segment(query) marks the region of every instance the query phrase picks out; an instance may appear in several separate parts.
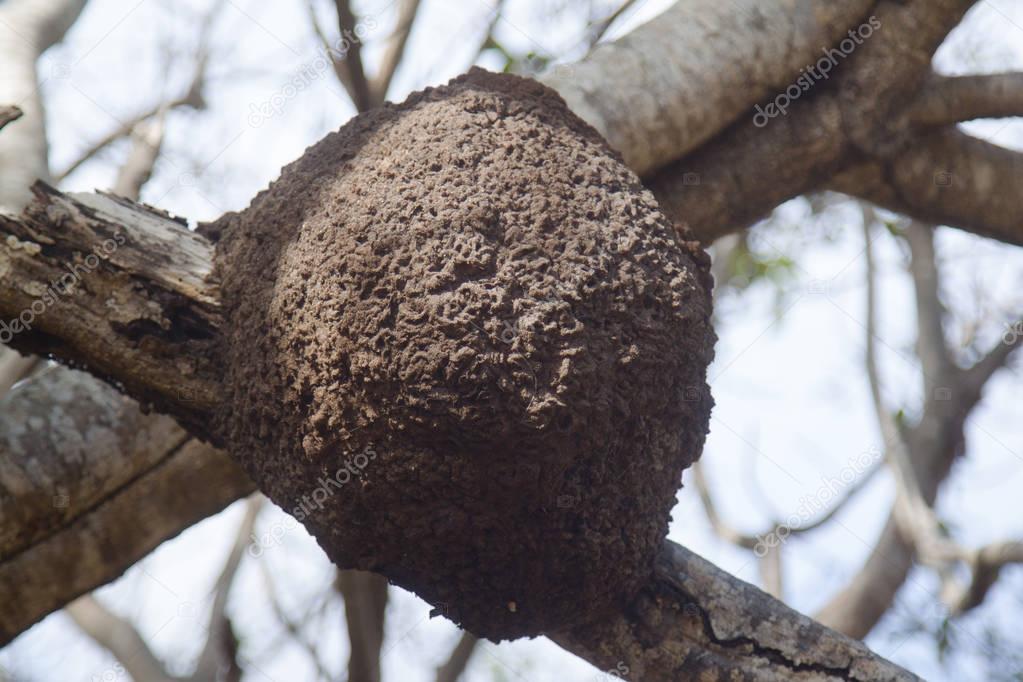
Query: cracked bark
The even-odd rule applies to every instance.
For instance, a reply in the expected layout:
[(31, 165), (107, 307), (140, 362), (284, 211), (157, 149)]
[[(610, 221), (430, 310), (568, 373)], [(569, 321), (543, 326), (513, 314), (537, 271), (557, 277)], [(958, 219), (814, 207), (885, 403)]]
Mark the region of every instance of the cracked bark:
[(605, 622), (552, 637), (559, 644), (605, 670), (628, 670), (627, 678), (645, 680), (677, 680), (681, 679), (763, 681), (774, 680), (917, 680), (916, 676), (878, 657), (861, 643), (830, 630), (787, 607), (760, 590), (737, 579), (684, 548), (668, 542), (659, 558), (654, 579), (638, 596), (632, 606)]

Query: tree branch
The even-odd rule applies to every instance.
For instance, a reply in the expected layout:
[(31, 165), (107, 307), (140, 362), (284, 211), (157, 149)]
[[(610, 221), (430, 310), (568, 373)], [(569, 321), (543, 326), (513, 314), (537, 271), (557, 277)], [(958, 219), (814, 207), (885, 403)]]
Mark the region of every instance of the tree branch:
[(465, 670), (479, 640), (472, 633), (465, 631), (452, 651), (447, 661), (437, 669), (436, 682), (457, 682)]
[(960, 76), (945, 76), (935, 75), (930, 78), (909, 108), (908, 114), (915, 123), (922, 125), (949, 125), (964, 121), (982, 118), (1023, 117), (1023, 72), (1004, 73)]
[[(748, 109), (748, 118), (740, 118), (692, 153), (677, 155), (675, 160), (655, 172), (642, 168), (648, 185), (671, 216), (689, 225), (693, 235), (705, 244), (759, 220), (787, 199), (828, 187), (866, 198), (873, 197), (829, 181), (835, 174), (870, 163), (897, 164), (917, 145), (918, 128), (905, 115), (906, 93), (917, 92), (930, 73), (933, 52), (974, 2), (958, 0), (892, 2), (883, 0), (874, 5), (873, 25), (880, 26), (828, 75), (827, 82), (815, 81), (809, 90), (774, 117), (754, 118), (758, 110)], [(984, 234), (967, 212), (960, 221), (931, 221), (913, 206), (894, 207), (881, 204), (934, 223), (950, 224)], [(776, 97), (799, 77), (796, 73), (790, 82), (750, 102), (748, 106)], [(875, 174), (879, 183), (887, 178), (878, 170)], [(928, 167), (927, 178), (934, 178), (933, 164)], [(816, 61), (817, 54), (801, 66)]]
[[(106, 195), (65, 195), (39, 183), (34, 189), (38, 200), (20, 218), (0, 215), (0, 257), (5, 265), (0, 301), (0, 340), (23, 352), (56, 356), (73, 365), (88, 368), (93, 374), (123, 382), (131, 396), (146, 402), (156, 402), (202, 435), (205, 418), (199, 415), (219, 400), (218, 373), (209, 349), (220, 325), (219, 294), (211, 279), (212, 247), (206, 239), (164, 213)], [(132, 366), (131, 376), (116, 377)]]
[(18, 104), (25, 115), (0, 136), (0, 210), (19, 212), (31, 199), (30, 186), (38, 179), (49, 180), (48, 149), (44, 108), (40, 94), (36, 64), (43, 52), (61, 40), (76, 20), (86, 4), (85, 0), (8, 0), (0, 5), (0, 54), (4, 55), (3, 76), (0, 80), (0, 104)]
[(800, 680), (917, 680), (916, 676), (874, 655), (862, 644), (823, 627), (752, 586), (728, 574), (680, 546), (667, 541), (658, 560), (654, 577), (631, 604), (605, 621), (551, 637), (557, 643), (603, 670), (628, 670), (627, 679), (647, 680), (722, 679), (749, 681)]
[(0, 106), (0, 130), (8, 124), (20, 118), (23, 114), (22, 110), (19, 107), (11, 105), (7, 105), (3, 106)]
[(241, 672), (236, 659), (237, 643), (230, 620), (226, 612), (228, 598), (246, 549), (250, 546), (256, 520), (265, 500), (260, 493), (249, 496), (242, 521), (239, 525), (227, 559), (213, 589), (214, 599), (211, 609), (206, 643), (200, 655), (196, 669), (191, 678), (197, 682), (208, 680), (240, 680)]
[(764, 538), (781, 533), (783, 529), (786, 536), (805, 534), (823, 526), (836, 516), (845, 506), (852, 499), (869, 483), (880, 469), (880, 465), (875, 465), (846, 488), (845, 494), (834, 503), (827, 511), (811, 521), (795, 526), (780, 522), (774, 522), (767, 531), (754, 535), (743, 534), (729, 525), (720, 517), (703, 473), (701, 463), (697, 462), (692, 466), (694, 486), (697, 490), (701, 503), (716, 534), (723, 539), (743, 549), (755, 550)]
[(298, 622), (289, 617), (281, 605), (276, 593), (273, 576), (265, 561), (259, 561), (259, 567), (264, 583), (267, 597), (276, 618), (297, 643), (306, 651), (317, 670), (320, 679), (329, 680), (333, 677), (322, 660), (315, 643), (309, 641), (303, 634), (300, 625), (307, 624), (309, 619), (304, 617), (300, 618)]
[(973, 137), (953, 128), (947, 128), (913, 138), (901, 154), (888, 159), (874, 159), (852, 165), (828, 181), (829, 188), (866, 199), (885, 208), (912, 216), (930, 224), (952, 226), (1010, 244), (1023, 245), (1023, 224), (1018, 220), (1023, 211), (1023, 193), (1018, 191), (1023, 184), (1023, 153), (1012, 151)]
[[(844, 588), (829, 601), (814, 617), (822, 623), (856, 638), (865, 637), (888, 609), (914, 564), (914, 533), (900, 519), (901, 510), (893, 509), (877, 542), (864, 564)], [(949, 376), (950, 400), (926, 400), (920, 422), (907, 429), (905, 435), (886, 436), (887, 446), (903, 447), (911, 466), (911, 477), (900, 471), (904, 486), (906, 480), (914, 480), (919, 494), (928, 508), (934, 503), (940, 483), (949, 475), (953, 461), (964, 450), (964, 423), (981, 397), (980, 386), (973, 387), (955, 378), (960, 375), (953, 370)], [(868, 241), (868, 269), (872, 269), (872, 257)], [(877, 295), (870, 290), (868, 286), (868, 299)], [(888, 424), (887, 430), (899, 432)], [(872, 388), (872, 394), (880, 392)]]
[(624, 0), (616, 9), (602, 20), (593, 24), (588, 27), (589, 36), (588, 41), (591, 48), (601, 40), (613, 24), (626, 12), (635, 4), (636, 0)]
[[(820, 0), (801, 0), (791, 7), (745, 0), (724, 4), (711, 0), (690, 0), (675, 4), (659, 16), (616, 41), (598, 45), (582, 62), (546, 74), (539, 79), (559, 92), (573, 111), (596, 128), (642, 177), (692, 151), (737, 119), (745, 117), (754, 104), (783, 90), (800, 75), (800, 70), (819, 58), (820, 45), (831, 45), (867, 18), (876, 0), (831, 3)], [(759, 30), (749, 31), (749, 22), (756, 22)]]
[(1023, 344), (1023, 334), (1011, 331), (1002, 336), (1001, 342), (995, 346), (969, 368), (962, 371), (959, 383), (970, 393), (979, 395), (983, 387), (996, 371), (1007, 366), (1010, 360), (1016, 352)]
[[(366, 111), (374, 106), (374, 101), (369, 82), (367, 78), (361, 55), (361, 40), (356, 31), (357, 20), (351, 8), (349, 0), (335, 0), (338, 16), (338, 22), (342, 44), (348, 44), (348, 49), (341, 59), (335, 59), (335, 63), (345, 72), (345, 78), (341, 80), (347, 89), (358, 112)], [(334, 59), (334, 51), (329, 52)]]
[(0, 530), (0, 619), (0, 647), (41, 618), (84, 593), (113, 580), (159, 544), (253, 490), (253, 484), (225, 454), (193, 440), (168, 417), (142, 414), (136, 403), (85, 373), (52, 368), (30, 379), (0, 402), (0, 508), (5, 522)]
[(953, 368), (953, 362), (946, 344), (943, 324), (945, 309), (940, 298), (940, 283), (934, 244), (934, 227), (922, 225), (917, 221), (910, 221), (904, 232), (911, 254), (909, 268), (914, 284), (917, 315), (917, 351), (923, 370), (926, 400), (935, 400), (935, 393), (948, 380)]
[(379, 71), (370, 84), (371, 99), (374, 106), (379, 106), (384, 102), (395, 73), (403, 58), (408, 40), (420, 6), (420, 0), (402, 0), (399, 8), (397, 22), (393, 33), (389, 39), (384, 53)]
[(99, 645), (105, 648), (124, 666), (124, 670), (137, 682), (180, 682), (180, 678), (169, 675), (160, 661), (151, 650), (132, 624), (110, 611), (90, 595), (85, 595), (68, 606), (66, 610), (79, 628)]
[(149, 180), (159, 156), (164, 137), (165, 125), (165, 113), (160, 113), (155, 118), (140, 123), (132, 133), (132, 146), (127, 159), (120, 168), (111, 193), (133, 200), (138, 200), (142, 188)]
[(385, 613), (388, 597), (388, 583), (386, 579), (373, 573), (354, 570), (341, 570), (337, 576), (337, 588), (343, 597), (351, 650), (348, 665), (348, 679), (369, 682), (380, 682), (380, 655), (383, 642)]

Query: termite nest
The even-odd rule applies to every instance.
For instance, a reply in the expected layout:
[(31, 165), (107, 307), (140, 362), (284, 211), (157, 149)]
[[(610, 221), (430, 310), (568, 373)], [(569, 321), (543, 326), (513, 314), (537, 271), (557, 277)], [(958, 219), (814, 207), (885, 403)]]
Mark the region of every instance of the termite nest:
[(570, 112), (557, 93), (532, 80), (474, 70), (470, 74), (361, 115), (310, 148), (242, 212), (225, 216), (208, 230), (219, 237), (215, 270), (222, 283), (227, 328), (221, 350), (227, 389), (215, 428), (230, 451), (274, 502), (301, 519), (336, 565), (377, 572), (419, 595), (474, 634), (496, 640), (549, 633), (593, 621), (630, 599), (649, 575), (666, 532), (682, 471), (700, 455), (712, 405), (705, 379), (713, 348), (707, 256), (663, 215), (652, 195), (592, 128)]

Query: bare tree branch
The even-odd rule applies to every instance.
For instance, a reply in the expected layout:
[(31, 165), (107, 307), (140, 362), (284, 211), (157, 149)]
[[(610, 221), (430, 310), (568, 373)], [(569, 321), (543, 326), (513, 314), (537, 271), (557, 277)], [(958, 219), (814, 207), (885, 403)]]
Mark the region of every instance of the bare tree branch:
[[(911, 220), (904, 231), (911, 254), (909, 270), (913, 279), (917, 313), (917, 352), (923, 367), (925, 394), (928, 400), (936, 399), (935, 393), (949, 377), (952, 371), (953, 363), (946, 344), (943, 324), (945, 310), (940, 298), (940, 284), (934, 242), (934, 226), (926, 226)], [(868, 212), (873, 216), (873, 208), (867, 207)]]
[(845, 489), (844, 493), (827, 511), (810, 521), (796, 526), (792, 526), (782, 522), (774, 522), (768, 530), (754, 535), (745, 534), (730, 526), (723, 520), (718, 512), (702, 469), (702, 465), (698, 462), (692, 466), (694, 486), (697, 490), (702, 506), (715, 533), (723, 539), (743, 549), (754, 550), (761, 544), (763, 539), (783, 532), (787, 536), (805, 534), (823, 526), (833, 519), (857, 493), (863, 490), (881, 468), (880, 464), (873, 466)]
[(48, 150), (44, 109), (38, 86), (37, 61), (48, 48), (62, 40), (65, 34), (77, 19), (86, 4), (86, 0), (8, 0), (0, 5), (0, 54), (4, 55), (0, 85), (0, 103), (17, 105), (25, 115), (4, 130), (0, 139), (0, 210), (17, 212), (32, 200), (30, 186), (38, 179), (49, 180)]
[(420, 4), (420, 0), (401, 0), (399, 7), (397, 23), (393, 33), (387, 42), (387, 46), (378, 72), (370, 84), (371, 100), (374, 106), (378, 106), (384, 102), (395, 73), (404, 56), (405, 50)]
[[(800, 0), (797, 8), (745, 0), (724, 4), (711, 0), (690, 0), (673, 5), (658, 17), (617, 40), (597, 46), (583, 61), (541, 76), (540, 80), (559, 92), (573, 111), (596, 128), (642, 177), (692, 151), (733, 122), (749, 114), (754, 104), (785, 89), (807, 65), (819, 57), (820, 45), (830, 45), (868, 18), (876, 0), (830, 3), (819, 0)], [(754, 20), (760, 27), (755, 33), (742, 29)], [(732, 37), (739, 33), (748, 39), (736, 42)], [(758, 69), (751, 73), (750, 64), (758, 64)]]
[(924, 86), (916, 100), (909, 108), (909, 115), (914, 122), (923, 125), (947, 125), (980, 118), (995, 118), (1023, 116), (1023, 73), (1010, 72), (1006, 73), (958, 76), (932, 76)]
[[(302, 633), (300, 623), (289, 617), (283, 608), (277, 596), (273, 577), (266, 561), (259, 561), (259, 567), (266, 589), (266, 594), (276, 618), (285, 628), (287, 632), (308, 654), (316, 669), (320, 679), (328, 680), (332, 677), (323, 661), (315, 643), (308, 640)], [(301, 617), (300, 622), (304, 625), (308, 620)]]
[(335, 0), (338, 16), (338, 21), (342, 45), (348, 45), (347, 52), (340, 58), (336, 58), (334, 51), (330, 52), (337, 66), (345, 72), (343, 83), (348, 89), (349, 94), (358, 112), (366, 111), (374, 106), (370, 84), (367, 77), (361, 54), (361, 38), (356, 34), (357, 19), (352, 10), (349, 0)]
[(979, 395), (983, 387), (992, 376), (999, 370), (1007, 366), (1010, 360), (1016, 352), (1023, 344), (1023, 334), (1013, 331), (1005, 333), (999, 343), (978, 360), (969, 368), (962, 371), (959, 383), (970, 393)]
[(466, 631), (462, 635), (445, 663), (437, 669), (436, 682), (457, 682), (465, 670), (478, 642), (478, 638)]
[(348, 679), (369, 682), (380, 682), (380, 656), (383, 642), (385, 613), (388, 599), (388, 581), (383, 577), (369, 572), (352, 570), (341, 570), (337, 576), (337, 589), (343, 596), (351, 650), (348, 665)]
[(197, 682), (223, 679), (227, 682), (240, 680), (241, 672), (236, 657), (237, 642), (234, 637), (232, 626), (226, 611), (228, 598), (246, 549), (250, 546), (254, 526), (265, 499), (259, 492), (248, 497), (244, 516), (236, 533), (231, 550), (213, 589), (214, 597), (209, 620), (207, 640), (200, 655), (196, 669), (191, 678)]
[(1023, 541), (1010, 541), (991, 544), (970, 553), (967, 560), (972, 579), (963, 586), (951, 586), (945, 600), (949, 605), (953, 615), (960, 615), (983, 603), (989, 591), (999, 578), (1002, 568), (1011, 564), (1023, 564)]
[(85, 595), (69, 605), (66, 610), (79, 628), (98, 644), (105, 648), (123, 665), (126, 672), (137, 682), (178, 682), (180, 678), (169, 675), (160, 661), (149, 648), (146, 642), (131, 623), (111, 612), (91, 595)]
[[(195, 61), (193, 77), (186, 91), (179, 97), (155, 105), (130, 118), (93, 143), (73, 162), (54, 176), (57, 182), (62, 181), (116, 141), (151, 126), (152, 119), (160, 119), (158, 125), (162, 128), (164, 119), (169, 112), (181, 108), (189, 108), (202, 111), (207, 106), (204, 94), (208, 79), (209, 47), (210, 34), (216, 15), (225, 3), (218, 0), (204, 20)], [(116, 193), (134, 199), (138, 197), (119, 191)]]
[[(827, 88), (818, 83), (785, 111), (759, 117), (751, 105), (782, 92), (790, 82), (749, 102), (748, 118), (737, 118), (728, 129), (693, 152), (680, 155), (655, 172), (641, 166), (646, 182), (671, 216), (689, 225), (694, 236), (707, 245), (723, 234), (742, 229), (765, 216), (783, 201), (827, 186), (937, 224), (947, 224), (1002, 239), (1020, 230), (1009, 218), (1015, 211), (998, 209), (995, 230), (987, 230), (989, 220), (977, 217), (993, 211), (980, 203), (961, 211), (956, 220), (928, 218), (927, 198), (897, 207), (879, 201), (861, 187), (870, 179), (882, 186), (887, 179), (881, 168), (891, 165), (905, 165), (906, 150), (917, 155), (919, 128), (904, 114), (906, 93), (915, 93), (931, 71), (931, 55), (974, 2), (963, 0), (893, 2), (886, 0), (873, 5), (872, 25), (878, 28), (830, 74)], [(931, 184), (940, 162), (932, 160), (916, 171)], [(859, 182), (828, 180), (846, 169)], [(1015, 181), (1007, 180), (996, 179), (1000, 192)], [(1016, 201), (1001, 197), (1002, 206)], [(866, 173), (858, 167), (875, 168), (873, 173)]]
[(733, 577), (680, 546), (667, 541), (658, 560), (654, 577), (629, 606), (602, 622), (551, 636), (557, 643), (601, 669), (617, 671), (627, 667), (627, 679), (645, 680), (732, 679), (748, 681), (801, 680), (917, 680), (916, 676), (875, 656), (861, 643), (827, 629), (787, 607), (760, 590)]
[[(944, 560), (969, 560), (970, 554), (948, 542), (937, 530), (931, 508), (941, 482), (948, 476), (953, 460), (964, 450), (964, 421), (980, 398), (980, 387), (970, 387), (954, 378), (961, 374), (953, 370), (949, 375), (948, 400), (927, 400), (921, 420), (904, 432), (892, 424), (891, 415), (879, 403), (877, 411), (886, 439), (886, 447), (896, 469), (899, 498), (879, 539), (864, 565), (848, 584), (815, 617), (824, 624), (857, 638), (864, 637), (888, 609), (916, 560), (915, 547), (923, 558), (938, 563)], [(880, 396), (873, 346), (873, 315), (868, 312), (868, 365), (872, 395)], [(919, 296), (933, 296), (934, 285), (924, 279)], [(872, 276), (868, 280), (868, 311), (872, 308), (875, 296)], [(873, 271), (873, 257), (869, 239), (867, 245), (868, 271)], [(917, 249), (916, 257), (930, 258), (925, 251)], [(865, 219), (865, 229), (869, 229), (869, 221)], [(907, 505), (904, 500), (908, 497), (912, 501)], [(904, 519), (908, 510), (909, 522)]]
[[(885, 454), (896, 483), (895, 517), (904, 536), (910, 539), (918, 557), (926, 561), (942, 561), (948, 559), (948, 545), (938, 531), (940, 524), (924, 495), (922, 488), (917, 478), (903, 434), (893, 415), (884, 404), (877, 358), (876, 341), (878, 334), (876, 326), (876, 275), (871, 236), (872, 220), (863, 219), (867, 287), (865, 339), (866, 348), (865, 361), (871, 396), (879, 426), (885, 442)], [(934, 272), (934, 282), (926, 282), (918, 296), (927, 299), (929, 290), (936, 287), (936, 274), (934, 260), (926, 266), (916, 265), (914, 271)], [(921, 358), (925, 373), (936, 368), (927, 366), (923, 354)], [(933, 260), (933, 249), (925, 254), (918, 252), (914, 255), (929, 255)], [(924, 312), (920, 314), (922, 322), (930, 313)], [(938, 324), (943, 348), (944, 343), (939, 320)]]
[(1023, 153), (1012, 151), (970, 136), (952, 127), (912, 138), (901, 153), (886, 160), (877, 159), (853, 165), (828, 181), (829, 188), (869, 200), (873, 203), (935, 225), (949, 225), (1010, 244), (1023, 245), (1023, 225), (1018, 218), (1023, 212), (1023, 194), (1017, 190), (1023, 185)]
[[(167, 409), (187, 423), (189, 416), (218, 401), (218, 371), (204, 350), (211, 343), (220, 323), (219, 294), (209, 278), (212, 266), (212, 244), (183, 224), (155, 210), (105, 195), (79, 195), (74, 198), (39, 183), (35, 189), (38, 200), (21, 218), (0, 215), (0, 253), (6, 257), (6, 274), (0, 282), (0, 317), (10, 321), (4, 340), (18, 350), (43, 355), (53, 353), (102, 377), (113, 377), (125, 362), (137, 368), (129, 390), (138, 399), (155, 400), (161, 395), (176, 396)], [(126, 279), (135, 283), (129, 294), (124, 285)], [(195, 425), (201, 434), (203, 417)], [(174, 349), (192, 348), (182, 354)], [(56, 221), (59, 230), (48, 229)]]
[(11, 105), (12, 106), (0, 106), (0, 129), (21, 117), (23, 113), (19, 107)]
[(602, 20), (593, 24), (588, 27), (588, 41), (591, 47), (599, 42), (616, 21), (635, 4), (636, 0), (625, 0), (610, 14)]
[(138, 200), (142, 188), (150, 178), (159, 155), (163, 141), (165, 128), (165, 114), (161, 113), (154, 118), (140, 123), (132, 133), (132, 147), (127, 159), (120, 169), (112, 190), (114, 194), (133, 200)]

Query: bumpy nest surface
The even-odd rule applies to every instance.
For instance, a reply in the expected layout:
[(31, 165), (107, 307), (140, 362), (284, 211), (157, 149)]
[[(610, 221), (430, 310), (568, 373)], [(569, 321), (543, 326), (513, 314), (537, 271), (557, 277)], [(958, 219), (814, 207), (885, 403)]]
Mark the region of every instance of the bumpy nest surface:
[(228, 397), (219, 425), (233, 454), (274, 501), (303, 520), (336, 565), (378, 572), (418, 594), (474, 633), (496, 639), (550, 632), (597, 618), (613, 603), (628, 599), (648, 575), (666, 530), (682, 470), (700, 455), (711, 403), (704, 375), (712, 354), (708, 266), (697, 246), (680, 240), (654, 200), (596, 132), (569, 111), (556, 93), (533, 81), (475, 70), (448, 85), (414, 94), (406, 102), (361, 115), (312, 147), (243, 212), (219, 221), (218, 263), (229, 320), (225, 352)]

